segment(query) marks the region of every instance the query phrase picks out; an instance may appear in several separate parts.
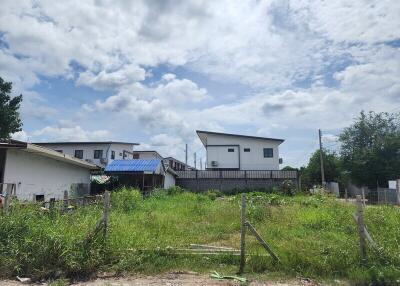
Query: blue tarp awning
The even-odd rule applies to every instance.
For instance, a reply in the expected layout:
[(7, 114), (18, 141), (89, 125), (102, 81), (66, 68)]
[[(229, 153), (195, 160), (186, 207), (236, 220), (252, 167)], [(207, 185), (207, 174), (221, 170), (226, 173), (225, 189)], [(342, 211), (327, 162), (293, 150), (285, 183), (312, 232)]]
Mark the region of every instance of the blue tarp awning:
[(157, 159), (132, 159), (130, 160), (115, 160), (108, 164), (105, 168), (105, 172), (153, 172), (157, 171), (158, 166), (161, 164), (161, 160)]

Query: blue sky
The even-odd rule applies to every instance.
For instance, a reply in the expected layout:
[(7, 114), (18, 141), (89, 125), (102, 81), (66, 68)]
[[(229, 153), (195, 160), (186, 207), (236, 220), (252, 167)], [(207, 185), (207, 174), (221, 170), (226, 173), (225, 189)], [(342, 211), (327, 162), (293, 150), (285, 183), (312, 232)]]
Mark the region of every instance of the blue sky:
[(24, 122), (23, 131), (14, 134), (14, 138), (31, 141), (122, 140), (142, 143), (140, 149), (155, 149), (165, 156), (173, 156), (183, 160), (185, 143), (189, 144), (189, 162), (196, 151), (198, 158), (205, 156), (203, 148), (195, 133), (196, 129), (281, 138), (286, 139), (279, 149), (285, 165), (300, 166), (306, 163), (310, 154), (317, 148), (317, 131), (320, 127), (324, 133), (324, 145), (337, 149), (336, 135), (362, 110), (400, 111), (400, 1), (394, 1), (281, 1), (105, 1), (17, 1), (5, 0), (0, 13), (0, 76), (13, 83), (15, 94), (23, 93), (24, 98), (21, 114)]

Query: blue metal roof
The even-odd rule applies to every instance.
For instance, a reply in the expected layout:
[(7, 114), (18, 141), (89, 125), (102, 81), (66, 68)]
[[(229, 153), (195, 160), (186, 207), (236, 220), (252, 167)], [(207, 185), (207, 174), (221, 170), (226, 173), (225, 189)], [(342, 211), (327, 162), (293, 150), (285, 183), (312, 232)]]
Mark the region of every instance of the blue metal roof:
[(110, 163), (105, 167), (105, 171), (108, 172), (151, 172), (156, 171), (161, 162), (161, 160), (157, 159), (132, 159), (130, 160), (115, 160)]

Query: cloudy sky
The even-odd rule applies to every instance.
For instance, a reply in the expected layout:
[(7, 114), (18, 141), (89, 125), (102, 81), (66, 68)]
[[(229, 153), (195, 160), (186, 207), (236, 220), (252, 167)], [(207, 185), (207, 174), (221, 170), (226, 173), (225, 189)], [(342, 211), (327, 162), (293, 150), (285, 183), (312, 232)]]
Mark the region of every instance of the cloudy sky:
[(115, 1), (25, 1), (3, 0), (0, 11), (0, 76), (13, 83), (15, 94), (23, 93), (24, 99), (21, 112), (24, 124), (23, 131), (14, 136), (19, 139), (31, 141), (98, 140), (121, 140), (141, 143), (141, 149), (155, 149), (165, 156), (171, 155), (183, 160), (185, 142), (189, 144), (189, 161), (193, 152), (204, 158), (204, 150), (195, 133), (197, 129), (282, 138), (286, 140), (281, 146), (281, 154), (286, 165), (300, 166), (306, 162), (310, 153), (317, 147), (317, 129), (321, 128), (325, 134), (324, 143), (331, 148), (336, 148), (335, 137), (361, 110), (400, 111), (400, 0), (380, 0), (324, 1), (318, 0), (228, 1)]

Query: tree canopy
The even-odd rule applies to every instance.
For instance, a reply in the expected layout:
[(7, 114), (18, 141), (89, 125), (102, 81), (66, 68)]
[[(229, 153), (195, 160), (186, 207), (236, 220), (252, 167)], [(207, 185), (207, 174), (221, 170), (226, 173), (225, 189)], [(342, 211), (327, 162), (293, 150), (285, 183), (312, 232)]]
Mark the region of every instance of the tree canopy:
[(22, 123), (20, 118), (19, 111), (20, 105), (22, 101), (22, 95), (11, 98), (12, 84), (11, 82), (5, 82), (0, 76), (0, 140), (5, 140), (10, 139), (11, 135), (16, 132), (21, 131)]
[(360, 185), (364, 185), (374, 187), (378, 184), (382, 186), (386, 185), (388, 180), (400, 177), (400, 113), (382, 113), (368, 112), (370, 113), (361, 112), (358, 118), (356, 118), (353, 124), (343, 130), (339, 137), (341, 144), (341, 149), (340, 153), (344, 170), (348, 172), (353, 183)]
[[(306, 167), (301, 170), (301, 175), (302, 185), (306, 187), (306, 188), (310, 188), (314, 185), (321, 185), (321, 180), (320, 157), (320, 151), (316, 150), (311, 156), (308, 163)], [(324, 167), (325, 179), (327, 182), (334, 181), (338, 181), (340, 177), (341, 173), (340, 164), (340, 160), (337, 154), (328, 150), (323, 150)]]

